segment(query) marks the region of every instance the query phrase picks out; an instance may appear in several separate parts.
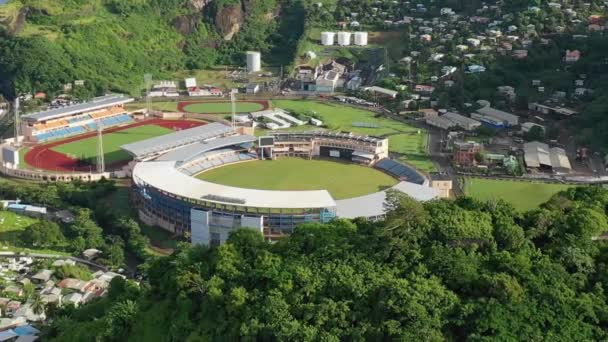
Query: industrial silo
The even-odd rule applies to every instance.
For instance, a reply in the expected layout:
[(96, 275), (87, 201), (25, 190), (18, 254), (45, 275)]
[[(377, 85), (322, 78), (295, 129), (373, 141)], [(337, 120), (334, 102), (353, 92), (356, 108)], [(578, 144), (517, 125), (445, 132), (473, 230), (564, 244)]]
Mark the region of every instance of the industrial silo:
[(338, 45), (342, 46), (346, 46), (350, 45), (351, 37), (351, 33), (349, 32), (339, 32), (337, 33)]
[(360, 46), (366, 46), (368, 43), (368, 33), (366, 32), (355, 32), (354, 35), (354, 44)]
[(250, 72), (257, 72), (261, 70), (261, 56), (260, 52), (254, 51), (247, 51), (246, 55), (247, 71)]
[(335, 32), (322, 32), (321, 35), (321, 44), (325, 46), (330, 46), (334, 45)]

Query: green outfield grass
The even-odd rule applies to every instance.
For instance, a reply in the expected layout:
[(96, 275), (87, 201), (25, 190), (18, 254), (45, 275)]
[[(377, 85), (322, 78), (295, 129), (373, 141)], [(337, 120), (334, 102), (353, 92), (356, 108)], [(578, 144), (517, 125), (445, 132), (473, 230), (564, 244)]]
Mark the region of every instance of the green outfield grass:
[(541, 204), (547, 201), (557, 192), (568, 189), (571, 186), (562, 184), (553, 184), (537, 182), (519, 181), (499, 180), (475, 178), (467, 178), (465, 184), (465, 193), (469, 196), (481, 200), (502, 199), (511, 204), (516, 208), (522, 210), (530, 210), (536, 208)]
[[(289, 111), (293, 111), (304, 114), (308, 112), (313, 112), (317, 114), (329, 129), (353, 132), (368, 135), (389, 137), (389, 151), (405, 154), (402, 159), (417, 168), (424, 171), (434, 171), (434, 166), (430, 161), (426, 154), (427, 132), (402, 122), (385, 118), (375, 118), (376, 113), (370, 111), (336, 103), (325, 103), (302, 100), (273, 100), (272, 105)], [(365, 128), (352, 126), (356, 122), (372, 123), (378, 125), (378, 128)], [(310, 127), (298, 127), (297, 130), (310, 129)]]
[[(128, 153), (120, 149), (121, 145), (139, 141), (174, 132), (170, 129), (155, 125), (145, 125), (130, 128), (123, 130), (106, 134), (103, 135), (103, 144), (105, 160), (105, 164), (110, 164), (131, 159)], [(75, 141), (53, 147), (52, 150), (95, 164), (97, 155), (97, 136), (89, 138)]]
[(335, 199), (351, 198), (383, 190), (396, 184), (397, 180), (373, 168), (347, 163), (322, 160), (308, 160), (297, 158), (283, 158), (278, 160), (268, 161), (256, 161), (230, 165), (208, 171), (198, 175), (197, 178), (216, 183), (238, 187), (269, 190), (318, 190), (327, 189)]
[[(193, 113), (212, 114), (227, 114), (232, 112), (231, 103), (229, 102), (211, 102), (207, 103), (197, 103), (184, 106), (184, 111)], [(265, 107), (261, 104), (253, 102), (237, 102), (235, 108), (237, 113), (252, 112), (261, 110)]]

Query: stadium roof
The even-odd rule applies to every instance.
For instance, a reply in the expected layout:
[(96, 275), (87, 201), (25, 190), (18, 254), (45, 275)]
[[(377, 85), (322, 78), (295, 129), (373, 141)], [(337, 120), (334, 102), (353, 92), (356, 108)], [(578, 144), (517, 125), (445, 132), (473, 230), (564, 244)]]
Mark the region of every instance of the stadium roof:
[(184, 162), (192, 160), (204, 153), (215, 149), (233, 145), (238, 145), (257, 141), (257, 137), (249, 135), (236, 135), (232, 136), (222, 137), (211, 140), (185, 146), (169, 152), (156, 159), (158, 161), (171, 161)]
[(90, 101), (64, 107), (47, 110), (33, 113), (21, 116), (24, 119), (30, 121), (38, 121), (55, 119), (70, 115), (88, 112), (116, 105), (132, 102), (133, 99), (121, 94), (112, 94), (94, 98)]
[(333, 208), (337, 205), (327, 190), (301, 191), (275, 191), (250, 189), (227, 186), (200, 180), (186, 175), (177, 170), (173, 161), (155, 161), (153, 162), (141, 162), (136, 164), (133, 171), (133, 179), (136, 183), (149, 185), (157, 189), (185, 198), (238, 206), (261, 208), (292, 209)]
[[(384, 205), (386, 198), (386, 191), (378, 192), (358, 197), (336, 201), (337, 207), (337, 216), (341, 218), (376, 217), (383, 215), (385, 212)], [(439, 197), (439, 190), (429, 187), (408, 182), (401, 182), (390, 188), (402, 192), (419, 201), (428, 201)]]
[(287, 139), (299, 138), (321, 137), (338, 138), (342, 138), (352, 140), (368, 142), (377, 142), (386, 140), (388, 138), (383, 138), (371, 136), (357, 135), (350, 133), (331, 132), (325, 131), (314, 131), (294, 132), (270, 132), (269, 135), (274, 136), (276, 140), (287, 137)]
[(188, 129), (187, 129), (141, 141), (123, 145), (122, 144), (121, 148), (136, 157), (144, 157), (157, 154), (171, 150), (179, 147), (188, 145), (229, 133), (232, 131), (232, 128), (220, 123), (212, 123)]

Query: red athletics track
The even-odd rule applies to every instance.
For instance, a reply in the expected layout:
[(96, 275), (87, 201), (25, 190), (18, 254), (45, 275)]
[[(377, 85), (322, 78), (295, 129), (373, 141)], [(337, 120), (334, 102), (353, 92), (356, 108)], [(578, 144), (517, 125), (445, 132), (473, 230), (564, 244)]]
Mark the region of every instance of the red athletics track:
[[(186, 106), (194, 104), (205, 103), (228, 103), (231, 101), (185, 101), (181, 102), (178, 102), (177, 106), (177, 110), (180, 112), (184, 112), (189, 113), (188, 111), (184, 109)], [(260, 110), (266, 110), (270, 108), (269, 101), (267, 100), (240, 100), (242, 101), (237, 101), (238, 104), (238, 102), (245, 103), (256, 103), (261, 105), (264, 107)], [(229, 112), (225, 112), (227, 113), (212, 113), (215, 114), (229, 114)], [(203, 113), (198, 113), (201, 114), (205, 114)]]
[[(91, 132), (80, 135), (46, 144), (37, 145), (28, 152), (25, 156), (25, 162), (29, 165), (41, 169), (66, 172), (75, 171), (89, 171), (92, 166), (84, 165), (78, 165), (78, 160), (61, 153), (52, 150), (53, 147), (64, 144), (97, 136), (97, 132)], [(134, 123), (129, 125), (105, 129), (103, 134), (115, 132), (138, 126), (149, 125), (156, 125), (175, 130), (187, 129), (205, 124), (204, 122), (187, 120), (172, 120), (153, 119)], [(107, 165), (108, 169), (115, 169), (125, 165), (128, 161)]]

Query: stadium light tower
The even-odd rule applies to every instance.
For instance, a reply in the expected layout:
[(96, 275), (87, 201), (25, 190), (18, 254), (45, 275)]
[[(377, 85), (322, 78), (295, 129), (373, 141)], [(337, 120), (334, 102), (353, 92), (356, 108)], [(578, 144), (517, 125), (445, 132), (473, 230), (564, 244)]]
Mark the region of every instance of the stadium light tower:
[(98, 123), (97, 138), (98, 136), (97, 153), (97, 169), (98, 173), (102, 173), (105, 172), (105, 161), (103, 149), (103, 143), (102, 138), (103, 126), (100, 120)]
[(235, 128), (235, 124), (236, 104), (236, 92), (239, 90), (235, 89), (232, 89), (230, 93), (231, 107), (231, 118), (233, 131)]
[(20, 144), (19, 140), (20, 130), (20, 122), (19, 111), (20, 103), (19, 96), (17, 96), (14, 101), (13, 112), (14, 110), (14, 146), (19, 148)]
[(150, 94), (152, 82), (152, 74), (148, 73), (144, 74), (144, 79), (146, 90), (146, 116), (149, 116), (151, 111), (151, 99)]

